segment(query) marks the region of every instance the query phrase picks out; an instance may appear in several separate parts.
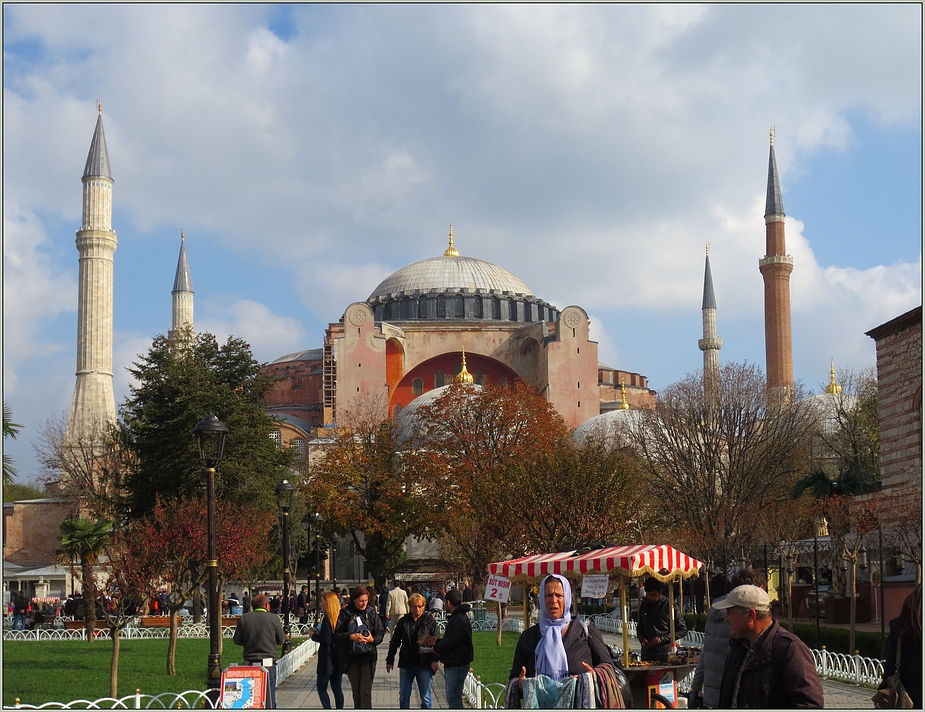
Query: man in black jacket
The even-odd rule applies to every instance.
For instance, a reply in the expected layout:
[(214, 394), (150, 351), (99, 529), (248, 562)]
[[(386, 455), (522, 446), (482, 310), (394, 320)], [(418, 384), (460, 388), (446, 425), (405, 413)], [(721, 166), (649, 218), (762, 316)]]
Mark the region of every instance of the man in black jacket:
[(662, 594), (663, 584), (653, 577), (651, 577), (644, 582), (645, 598), (640, 603), (637, 633), (642, 649), (641, 655), (642, 661), (652, 661), (667, 662), (671, 654), (673, 641), (683, 638), (687, 632), (686, 624), (677, 607), (674, 611), (675, 625), (675, 633), (674, 640), (671, 639), (670, 630), (671, 608), (669, 600)]
[(474, 658), (471, 624), (468, 617), (470, 605), (462, 602), (462, 595), (458, 589), (453, 589), (446, 594), (446, 605), (449, 613), (444, 636), (438, 640), (433, 636), (425, 641), (434, 647), (434, 651), (444, 665), (444, 673), (446, 684), (446, 694), (448, 707), (458, 709), (463, 709), (462, 693), (465, 680), (469, 670), (469, 666)]

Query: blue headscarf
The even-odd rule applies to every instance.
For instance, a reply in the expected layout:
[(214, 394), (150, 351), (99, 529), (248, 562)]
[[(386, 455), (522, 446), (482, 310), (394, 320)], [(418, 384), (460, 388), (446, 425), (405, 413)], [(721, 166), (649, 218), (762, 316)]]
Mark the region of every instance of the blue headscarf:
[[(541, 637), (535, 652), (535, 665), (537, 674), (543, 674), (556, 679), (562, 678), (568, 674), (568, 662), (566, 652), (562, 640), (563, 631), (571, 621), (571, 586), (565, 577), (555, 574), (550, 574), (542, 580), (539, 593), (540, 613), (539, 629)], [(545, 589), (547, 582), (552, 579), (558, 580), (562, 585), (564, 596), (564, 611), (562, 617), (552, 620), (547, 613), (545, 601)]]

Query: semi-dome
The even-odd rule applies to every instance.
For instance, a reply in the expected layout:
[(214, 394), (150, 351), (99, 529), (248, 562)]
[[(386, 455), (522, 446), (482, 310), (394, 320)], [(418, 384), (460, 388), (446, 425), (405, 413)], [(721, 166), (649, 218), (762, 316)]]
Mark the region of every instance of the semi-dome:
[(640, 411), (633, 409), (616, 409), (593, 417), (576, 427), (572, 434), (572, 439), (580, 445), (590, 438), (598, 438), (609, 444), (621, 437), (625, 428), (638, 422), (640, 415)]

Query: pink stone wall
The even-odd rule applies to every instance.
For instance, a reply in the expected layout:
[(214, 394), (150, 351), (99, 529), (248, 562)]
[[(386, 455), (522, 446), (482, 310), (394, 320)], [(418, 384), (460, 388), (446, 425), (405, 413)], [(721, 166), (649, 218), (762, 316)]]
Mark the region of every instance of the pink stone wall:
[(57, 551), (61, 546), (58, 536), (58, 528), (74, 507), (70, 501), (47, 499), (22, 502), (15, 502), (12, 506), (4, 505), (5, 544), (3, 551), (3, 560), (15, 563), (50, 563), (54, 561)]

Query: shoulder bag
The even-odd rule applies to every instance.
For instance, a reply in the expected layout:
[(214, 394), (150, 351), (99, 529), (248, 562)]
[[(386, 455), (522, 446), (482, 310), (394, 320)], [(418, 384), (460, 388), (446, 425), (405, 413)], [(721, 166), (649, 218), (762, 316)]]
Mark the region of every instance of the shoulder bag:
[(892, 709), (896, 708), (907, 709), (913, 708), (913, 703), (900, 678), (899, 671), (901, 660), (901, 650), (902, 636), (897, 637), (896, 662), (894, 672), (886, 680), (887, 685), (885, 689), (880, 689), (873, 695), (872, 700), (876, 709)]

